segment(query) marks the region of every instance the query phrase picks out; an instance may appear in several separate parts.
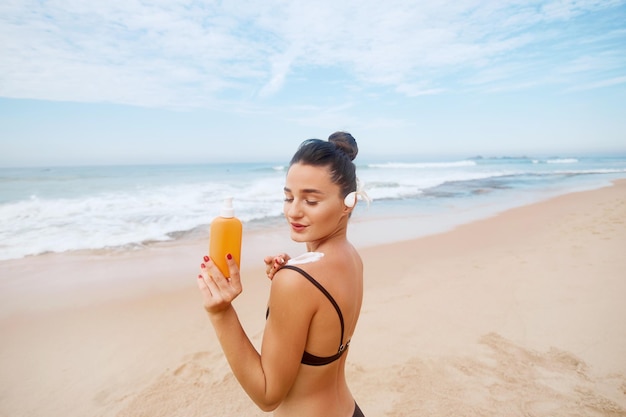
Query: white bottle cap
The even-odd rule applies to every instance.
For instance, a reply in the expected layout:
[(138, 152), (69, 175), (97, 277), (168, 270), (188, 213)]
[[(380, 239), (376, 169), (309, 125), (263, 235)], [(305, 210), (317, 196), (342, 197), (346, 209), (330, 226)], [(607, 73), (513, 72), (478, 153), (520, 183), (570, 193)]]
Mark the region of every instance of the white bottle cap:
[(223, 204), (221, 210), (220, 216), (224, 218), (233, 218), (234, 216), (234, 211), (232, 203), (233, 199), (232, 197), (228, 197), (224, 199)]

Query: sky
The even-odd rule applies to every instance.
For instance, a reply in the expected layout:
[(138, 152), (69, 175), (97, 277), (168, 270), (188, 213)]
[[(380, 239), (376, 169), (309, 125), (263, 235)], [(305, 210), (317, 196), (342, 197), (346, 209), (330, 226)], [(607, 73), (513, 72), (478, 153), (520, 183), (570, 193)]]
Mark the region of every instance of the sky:
[(626, 0), (413, 0), (315, 0), (217, 1), (140, 0), (3, 0), (0, 4), (0, 166), (28, 166), (157, 163), (186, 163), (288, 160), (303, 139), (324, 138), (338, 129), (352, 133), (360, 147), (359, 158), (374, 160), (407, 160), (439, 156), (570, 155), (589, 152), (626, 154)]

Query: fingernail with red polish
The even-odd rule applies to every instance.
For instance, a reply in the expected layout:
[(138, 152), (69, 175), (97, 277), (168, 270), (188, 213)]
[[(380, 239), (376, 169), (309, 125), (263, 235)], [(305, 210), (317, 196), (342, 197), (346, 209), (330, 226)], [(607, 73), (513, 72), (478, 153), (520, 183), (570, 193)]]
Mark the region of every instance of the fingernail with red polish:
[(203, 258), (205, 262), (208, 262), (209, 261), (209, 257), (208, 256), (204, 256), (204, 258)]
[(203, 278), (201, 274), (199, 274), (197, 278), (200, 279), (202, 279)]
[(206, 268), (205, 264), (203, 262), (201, 265), (201, 268)]
[(227, 259), (230, 260), (232, 259), (232, 256), (229, 252), (227, 255)]

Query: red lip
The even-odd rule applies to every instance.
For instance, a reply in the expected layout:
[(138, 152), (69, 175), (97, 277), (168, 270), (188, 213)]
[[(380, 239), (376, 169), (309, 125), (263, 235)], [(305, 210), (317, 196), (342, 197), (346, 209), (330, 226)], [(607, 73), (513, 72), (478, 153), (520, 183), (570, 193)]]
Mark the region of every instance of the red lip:
[(306, 227), (307, 226), (297, 223), (291, 223), (291, 226), (294, 231), (299, 232), (303, 231)]

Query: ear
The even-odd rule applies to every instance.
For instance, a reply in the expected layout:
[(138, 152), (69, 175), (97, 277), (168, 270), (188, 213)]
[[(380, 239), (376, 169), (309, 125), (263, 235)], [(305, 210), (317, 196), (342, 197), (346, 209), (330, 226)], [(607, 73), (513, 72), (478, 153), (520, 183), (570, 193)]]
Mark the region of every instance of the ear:
[(356, 204), (357, 200), (357, 195), (355, 191), (351, 192), (345, 197), (344, 201), (344, 205), (349, 208), (353, 208)]

